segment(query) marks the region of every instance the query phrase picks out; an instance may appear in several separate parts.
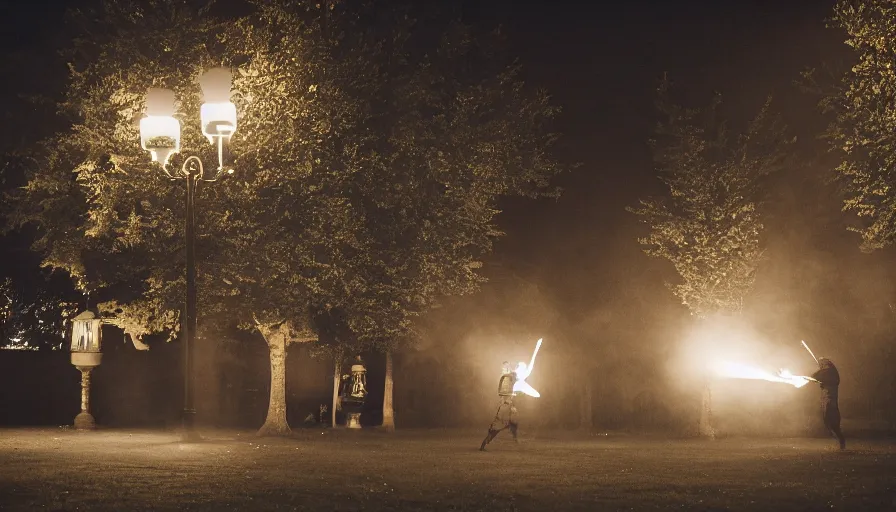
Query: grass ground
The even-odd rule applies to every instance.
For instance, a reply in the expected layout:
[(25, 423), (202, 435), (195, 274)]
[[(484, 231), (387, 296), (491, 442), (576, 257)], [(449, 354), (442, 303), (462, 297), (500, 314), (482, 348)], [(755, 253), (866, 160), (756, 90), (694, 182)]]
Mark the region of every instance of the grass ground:
[(204, 432), (204, 442), (183, 445), (174, 433), (115, 431), (78, 432), (67, 429), (0, 430), (0, 510), (156, 510), (161, 511), (274, 510), (555, 511), (691, 510), (696, 511), (896, 511), (896, 440), (854, 440), (847, 451), (833, 450), (834, 442), (826, 439), (730, 439), (711, 442), (626, 436), (529, 436), (516, 445), (502, 433), (486, 453), (477, 451), (482, 433), (453, 431), (399, 431), (394, 434), (372, 431), (328, 431), (301, 430), (291, 439), (261, 439), (248, 432)]

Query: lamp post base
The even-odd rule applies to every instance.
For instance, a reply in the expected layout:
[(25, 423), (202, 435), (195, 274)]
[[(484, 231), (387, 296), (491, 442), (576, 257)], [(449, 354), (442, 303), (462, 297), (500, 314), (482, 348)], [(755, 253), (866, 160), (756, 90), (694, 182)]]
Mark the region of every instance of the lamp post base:
[(349, 413), (347, 418), (346, 427), (350, 429), (361, 429), (362, 427), (359, 420), (361, 413)]
[(94, 417), (88, 412), (81, 412), (75, 417), (74, 421), (74, 425), (75, 429), (80, 430), (94, 430), (96, 427), (96, 423)]

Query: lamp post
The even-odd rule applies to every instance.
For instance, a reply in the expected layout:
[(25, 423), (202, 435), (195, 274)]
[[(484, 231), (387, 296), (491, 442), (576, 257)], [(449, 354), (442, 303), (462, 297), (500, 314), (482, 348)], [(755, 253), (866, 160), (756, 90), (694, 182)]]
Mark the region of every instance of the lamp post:
[(79, 314), (73, 321), (72, 335), (70, 348), (71, 352), (71, 362), (81, 373), (81, 410), (74, 420), (75, 428), (81, 430), (91, 430), (96, 427), (95, 420), (89, 411), (90, 381), (90, 372), (100, 364), (102, 359), (101, 346), (101, 319), (97, 318), (91, 311), (87, 310)]
[(207, 175), (202, 160), (196, 156), (190, 156), (184, 162), (179, 173), (172, 173), (167, 163), (171, 155), (180, 151), (181, 136), (180, 123), (174, 116), (175, 95), (172, 90), (151, 88), (147, 91), (146, 106), (146, 116), (140, 120), (141, 147), (149, 152), (153, 161), (158, 162), (166, 176), (173, 180), (185, 180), (186, 292), (184, 318), (182, 325), (183, 347), (184, 394), (183, 403), (183, 436), (185, 441), (196, 440), (195, 426), (193, 352), (197, 322), (196, 307), (194, 206), (195, 190), (199, 181), (213, 182), (225, 174), (231, 174), (233, 169), (225, 169), (223, 162), (223, 142), (235, 133), (237, 121), (235, 105), (230, 101), (231, 73), (227, 68), (214, 68), (205, 73), (200, 79), (204, 100), (200, 113), (202, 132), (213, 145), (217, 144), (218, 166), (215, 172)]

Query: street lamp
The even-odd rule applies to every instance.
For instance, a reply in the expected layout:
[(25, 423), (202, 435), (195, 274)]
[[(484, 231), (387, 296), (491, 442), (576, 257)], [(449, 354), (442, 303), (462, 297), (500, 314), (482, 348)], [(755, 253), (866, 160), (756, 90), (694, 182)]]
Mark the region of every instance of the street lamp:
[(223, 142), (234, 134), (237, 124), (236, 109), (231, 100), (231, 72), (225, 68), (215, 68), (206, 72), (200, 79), (204, 101), (200, 113), (202, 132), (213, 145), (217, 144), (218, 166), (215, 172), (207, 176), (201, 159), (196, 156), (189, 156), (184, 162), (179, 173), (172, 173), (167, 163), (171, 155), (181, 150), (181, 123), (174, 117), (175, 101), (174, 91), (152, 88), (147, 91), (146, 104), (146, 116), (140, 120), (141, 147), (150, 153), (152, 160), (160, 164), (165, 175), (172, 180), (184, 179), (186, 191), (185, 201), (186, 205), (185, 233), (186, 241), (186, 301), (183, 327), (183, 351), (184, 393), (183, 416), (184, 440), (198, 439), (194, 429), (195, 414), (194, 393), (193, 350), (197, 322), (196, 309), (194, 206), (195, 188), (199, 181), (214, 182), (226, 173), (231, 175), (232, 169), (225, 169), (223, 162)]

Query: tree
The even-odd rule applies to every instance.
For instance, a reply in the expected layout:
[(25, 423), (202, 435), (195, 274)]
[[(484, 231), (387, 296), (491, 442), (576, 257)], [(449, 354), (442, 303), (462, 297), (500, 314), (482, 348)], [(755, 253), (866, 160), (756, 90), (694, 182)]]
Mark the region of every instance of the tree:
[(316, 320), (318, 336), (318, 341), (310, 346), (310, 353), (313, 358), (329, 361), (333, 363), (333, 370), (332, 393), (330, 407), (330, 424), (332, 429), (337, 426), (337, 411), (341, 406), (339, 394), (342, 386), (344, 364), (348, 355), (359, 350), (354, 342), (355, 338), (348, 329), (347, 323), (342, 312), (336, 309), (332, 309), (323, 314), (319, 315)]
[(392, 351), (386, 351), (384, 391), (384, 396), (382, 410), (383, 419), (382, 424), (383, 429), (390, 432), (395, 430), (393, 400), (393, 393), (394, 385)]
[(893, 53), (896, 48), (896, 4), (882, 0), (867, 0), (861, 2), (839, 1), (835, 8), (834, 22), (847, 33), (846, 43), (854, 50), (857, 62), (841, 76), (840, 83), (825, 92), (820, 105), (825, 112), (833, 114), (834, 118), (826, 134), (833, 150), (842, 159), (836, 170), (848, 195), (844, 203), (844, 210), (853, 212), (863, 221), (862, 225), (852, 228), (860, 234), (862, 249), (869, 251), (892, 245), (896, 237), (896, 194), (893, 185), (896, 180), (896, 139), (893, 109), (896, 104), (896, 76), (893, 69)]
[[(316, 339), (311, 327), (312, 302), (323, 295), (319, 283), (333, 276), (315, 258), (328, 260), (327, 248), (351, 239), (339, 234), (340, 201), (332, 196), (314, 197), (312, 192), (325, 184), (306, 178), (309, 170), (291, 133), (313, 134), (310, 119), (325, 118), (333, 104), (309, 101), (312, 116), (299, 116), (300, 122), (271, 127), (271, 121), (284, 117), (288, 104), (277, 105), (276, 101), (304, 103), (290, 88), (300, 84), (281, 80), (283, 70), (275, 65), (300, 56), (303, 62), (320, 62), (290, 48), (276, 54), (279, 61), (273, 63), (265, 51), (275, 43), (241, 32), (246, 26), (227, 24), (208, 15), (207, 9), (174, 0), (134, 1), (105, 2), (99, 13), (85, 13), (84, 37), (74, 44), (71, 78), (64, 107), (74, 121), (71, 128), (33, 150), (28, 184), (15, 196), (10, 217), (13, 228), (34, 223), (41, 228), (34, 248), (42, 252), (46, 266), (67, 271), (83, 287), (92, 287), (105, 299), (99, 309), (116, 317), (114, 321), (136, 339), (151, 332), (176, 332), (184, 287), (182, 263), (182, 199), (140, 149), (134, 119), (142, 110), (143, 94), (148, 86), (168, 86), (178, 91), (179, 109), (184, 115), (183, 146), (194, 149), (208, 162), (215, 161), (197, 123), (201, 96), (195, 80), (206, 67), (249, 55), (254, 57), (235, 83), (244, 95), (234, 100), (240, 104), (242, 138), (233, 138), (234, 165), (242, 171), (238, 179), (221, 183), (216, 189), (199, 187), (197, 203), (215, 207), (198, 221), (200, 309), (211, 314), (228, 310), (245, 327), (259, 331), (271, 349), (271, 400), (268, 417), (260, 433), (288, 433), (285, 412), (285, 352), (289, 343)], [(320, 237), (331, 245), (311, 243)], [(320, 236), (324, 231), (337, 234), (329, 238)], [(246, 46), (228, 47), (230, 40)], [(267, 65), (266, 75), (257, 71)]]
[(68, 321), (75, 316), (77, 305), (63, 284), (42, 272), (39, 281), (25, 286), (23, 282), (7, 278), (0, 279), (0, 348), (23, 350), (56, 350), (67, 349), (68, 333), (67, 329)]
[(107, 293), (106, 310), (131, 318), (146, 331), (176, 329), (183, 282), (181, 262), (183, 204), (139, 147), (134, 119), (143, 109), (143, 93), (149, 85), (175, 88), (183, 121), (183, 145), (214, 161), (197, 121), (201, 97), (195, 81), (204, 68), (222, 64), (234, 66), (239, 127), (228, 148), (235, 176), (197, 191), (200, 311), (236, 315), (241, 325), (261, 333), (271, 352), (271, 403), (262, 433), (286, 434), (285, 353), (291, 343), (319, 340), (320, 322), (338, 310), (349, 335), (338, 338), (340, 344), (389, 350), (413, 338), (412, 321), (445, 295), (473, 292), (481, 279), (476, 273), (479, 259), (491, 250), (499, 195), (553, 195), (547, 180), (561, 168), (546, 154), (554, 138), (546, 129), (555, 112), (544, 93), (524, 89), (515, 66), (462, 72), (481, 54), (468, 29), (452, 24), (432, 53), (420, 54), (417, 45), (432, 33), (396, 9), (377, 9), (377, 2), (324, 4), (252, 1), (252, 13), (226, 23), (187, 2), (174, 0), (108, 1), (78, 44), (65, 106), (74, 120), (73, 128), (35, 150), (28, 185), (14, 198), (13, 225), (37, 224), (42, 230), (36, 246), (48, 266), (59, 268)]
[[(295, 143), (277, 154), (283, 161), (297, 163), (307, 171), (291, 186), (280, 185), (276, 197), (287, 198), (282, 215), (290, 219), (297, 197), (309, 205), (314, 227), (309, 238), (292, 240), (314, 247), (305, 267), (317, 284), (312, 288), (318, 320), (337, 318), (336, 357), (362, 349), (386, 352), (387, 372), (383, 426), (391, 429), (390, 352), (414, 341), (414, 320), (438, 302), (441, 297), (473, 292), (482, 279), (475, 271), (499, 234), (495, 221), (497, 199), (504, 195), (557, 195), (548, 182), (562, 167), (546, 154), (556, 137), (547, 129), (556, 111), (543, 91), (529, 90), (519, 79), (519, 66), (495, 56), (496, 36), (474, 38), (471, 28), (436, 17), (415, 16), (412, 5), (384, 9), (377, 1), (352, 5), (346, 3), (287, 7), (265, 5), (243, 24), (250, 64), (241, 81), (258, 75), (265, 85), (274, 69), (284, 72), (279, 84), (296, 83), (295, 88), (251, 94), (253, 103), (270, 102), (269, 117), (281, 110), (298, 112), (307, 119), (288, 135)], [(245, 200), (248, 196), (240, 190), (232, 200)], [(438, 42), (431, 42), (432, 34), (442, 34)], [(295, 64), (302, 51), (305, 63)], [(271, 161), (252, 162), (271, 166)]]
[[(706, 108), (688, 109), (674, 104), (670, 99), (670, 83), (665, 78), (660, 85), (657, 106), (662, 117), (651, 145), (660, 179), (669, 191), (666, 196), (641, 199), (639, 206), (628, 209), (649, 226), (649, 234), (639, 240), (648, 256), (669, 260), (681, 281), (669, 285), (673, 292), (697, 319), (717, 314), (737, 314), (742, 310), (745, 299), (752, 289), (764, 253), (762, 242), (763, 227), (759, 206), (762, 196), (761, 184), (765, 177), (781, 169), (785, 165), (788, 145), (794, 140), (786, 138), (786, 129), (779, 117), (772, 112), (770, 99), (765, 102), (741, 135), (731, 140), (724, 122), (719, 121), (721, 97), (717, 94)], [(701, 410), (701, 434), (711, 435), (709, 385), (704, 388), (703, 406)]]
[[(563, 167), (548, 154), (557, 136), (548, 129), (557, 111), (544, 91), (527, 88), (520, 79), (520, 66), (499, 52), (501, 38), (498, 32), (480, 34), (457, 22), (433, 26), (418, 22), (407, 36), (401, 59), (391, 59), (384, 69), (388, 80), (375, 101), (376, 124), (390, 126), (365, 185), (368, 219), (378, 225), (371, 228), (371, 265), (366, 273), (387, 276), (379, 300), (374, 300), (376, 316), (393, 319), (386, 328), (355, 323), (352, 328), (368, 343), (386, 353), (387, 373), (384, 406), (384, 427), (392, 430), (390, 363), (392, 352), (411, 342), (418, 336), (413, 322), (446, 296), (474, 293), (484, 278), (478, 270), (491, 250), (493, 241), (502, 234), (495, 223), (500, 196), (555, 197), (559, 192), (548, 183)], [(431, 33), (442, 34), (435, 49), (415, 59), (412, 49), (422, 46)]]
[[(115, 315), (114, 322), (124, 329), (141, 349), (140, 338), (149, 332), (175, 331), (179, 319), (176, 305), (182, 296), (183, 277), (178, 259), (170, 257), (183, 251), (183, 236), (179, 229), (183, 215), (183, 204), (138, 147), (135, 122), (145, 88), (158, 79), (189, 83), (198, 61), (208, 61), (206, 39), (216, 28), (208, 23), (187, 23), (190, 29), (172, 26), (170, 19), (192, 21), (185, 3), (162, 0), (139, 3), (126, 1), (105, 2), (99, 12), (72, 11), (72, 19), (81, 26), (81, 35), (66, 54), (70, 61), (70, 77), (65, 97), (59, 108), (72, 127), (41, 142), (21, 155), (26, 171), (26, 185), (10, 195), (6, 212), (7, 230), (34, 225), (39, 229), (32, 248), (42, 256), (42, 266), (67, 273), (81, 290), (95, 292), (102, 312)], [(188, 143), (198, 140), (195, 127), (187, 126), (184, 134)]]

